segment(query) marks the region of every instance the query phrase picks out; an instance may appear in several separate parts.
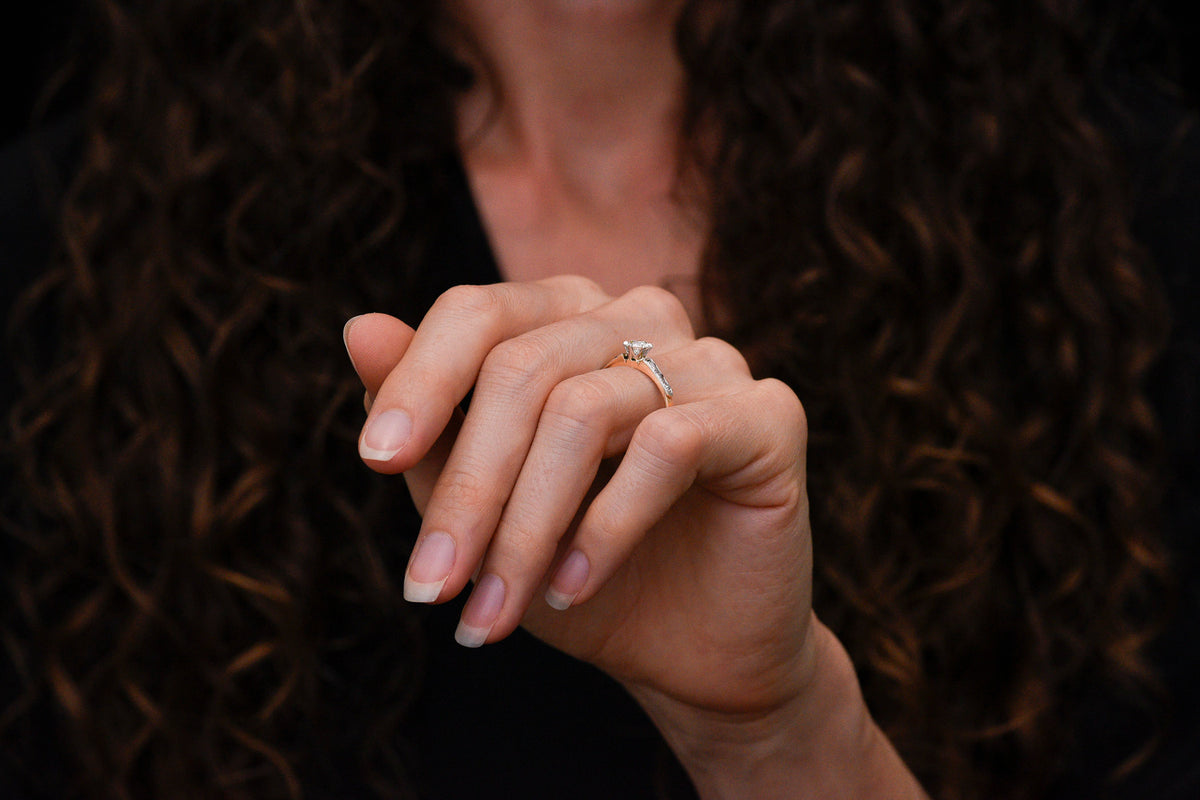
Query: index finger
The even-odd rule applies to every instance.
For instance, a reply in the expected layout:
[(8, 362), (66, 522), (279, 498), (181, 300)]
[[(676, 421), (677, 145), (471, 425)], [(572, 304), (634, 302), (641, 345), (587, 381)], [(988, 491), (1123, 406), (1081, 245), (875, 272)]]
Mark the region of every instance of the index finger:
[(361, 381), (368, 396), (372, 398), (376, 395), (386, 378), (399, 362), (412, 340), (414, 333), (413, 329), (395, 317), (380, 313), (368, 313), (349, 319), (343, 329), (343, 340), (352, 365)]
[(384, 473), (402, 472), (417, 463), (443, 432), (455, 409), (474, 385), (486, 355), (501, 342), (596, 307), (608, 299), (592, 281), (572, 276), (561, 276), (529, 284), (505, 283), (483, 286), (457, 286), (440, 296), (419, 326), (403, 357), (383, 382), (376, 395), (359, 440), (360, 455), (371, 468)]

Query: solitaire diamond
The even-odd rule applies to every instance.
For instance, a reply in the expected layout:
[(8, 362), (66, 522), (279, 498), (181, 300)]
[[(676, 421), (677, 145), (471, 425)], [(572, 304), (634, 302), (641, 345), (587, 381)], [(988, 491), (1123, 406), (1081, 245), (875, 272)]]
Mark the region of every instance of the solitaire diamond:
[(646, 358), (653, 345), (648, 342), (640, 340), (623, 341), (626, 358), (636, 361), (640, 361)]

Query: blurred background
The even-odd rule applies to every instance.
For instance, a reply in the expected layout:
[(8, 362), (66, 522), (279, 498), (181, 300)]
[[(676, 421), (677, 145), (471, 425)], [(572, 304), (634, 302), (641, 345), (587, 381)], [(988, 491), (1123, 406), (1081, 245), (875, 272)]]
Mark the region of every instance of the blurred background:
[[(0, 147), (27, 131), (31, 114), (47, 80), (70, 55), (71, 33), (77, 22), (81, 0), (15, 0), (9, 4), (8, 22), (0, 27), (0, 66), (3, 84), (0, 93), (4, 100), (0, 116)], [(1197, 108), (1200, 95), (1200, 25), (1193, 21), (1198, 0), (1084, 0), (1095, 5), (1124, 7), (1131, 19), (1154, 19), (1148, 30), (1144, 25), (1130, 26), (1137, 29), (1123, 32), (1132, 38), (1127, 48), (1133, 60), (1164, 59), (1178, 73), (1181, 85), (1192, 107)], [(79, 97), (78, 87), (69, 87), (59, 100), (59, 106), (68, 107)]]

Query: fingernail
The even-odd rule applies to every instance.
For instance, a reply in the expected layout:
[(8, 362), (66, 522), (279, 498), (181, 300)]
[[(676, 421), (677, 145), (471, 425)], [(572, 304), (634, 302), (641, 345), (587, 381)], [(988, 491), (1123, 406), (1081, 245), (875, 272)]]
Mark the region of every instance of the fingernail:
[(359, 315), (349, 319), (345, 324), (343, 330), (343, 342), (346, 349), (347, 355), (354, 369), (358, 374), (358, 369), (350, 350), (349, 341), (349, 336), (351, 329), (356, 322), (363, 315)]
[(476, 585), (465, 607), (455, 634), (456, 642), (466, 647), (479, 647), (484, 643), (496, 622), (502, 609), (505, 595), (505, 586), (503, 580), (496, 575), (490, 573), (483, 576)]
[(449, 534), (442, 532), (433, 532), (420, 539), (411, 557), (405, 577), (403, 595), (408, 602), (431, 603), (437, 599), (453, 567), (455, 555), (455, 542)]
[(398, 409), (389, 409), (370, 420), (361, 438), (359, 448), (361, 457), (367, 460), (388, 461), (400, 450), (410, 437), (412, 430), (411, 418), (404, 412)]
[(555, 574), (545, 596), (546, 601), (553, 609), (564, 610), (570, 607), (585, 585), (588, 577), (590, 566), (586, 556), (582, 551), (575, 549), (565, 558)]

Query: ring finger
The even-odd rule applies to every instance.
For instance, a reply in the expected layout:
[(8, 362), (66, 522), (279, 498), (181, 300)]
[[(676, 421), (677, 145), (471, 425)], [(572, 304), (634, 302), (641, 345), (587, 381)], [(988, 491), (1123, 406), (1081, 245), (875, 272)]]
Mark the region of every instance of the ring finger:
[[(610, 343), (631, 316), (660, 321), (645, 325), (668, 349), (690, 339), (690, 326), (681, 307), (679, 314), (650, 313), (649, 302), (661, 303), (665, 293), (634, 291), (591, 312), (545, 326), (497, 345), (484, 359), (469, 409), (448, 460), (439, 468), (406, 576), (404, 592), (406, 599), (421, 603), (452, 597), (461, 591), (481, 558), (528, 453), (547, 397), (558, 383), (607, 360)], [(423, 481), (430, 471), (418, 469), (421, 474), (409, 476), (410, 487)]]
[[(488, 544), (475, 589), (465, 609), (456, 637), (464, 645), (474, 646), (507, 636), (518, 624), (553, 562), (564, 538), (585, 502), (603, 459), (623, 452), (641, 419), (665, 405), (657, 380), (634, 369), (614, 368), (588, 373), (560, 382), (549, 396), (537, 425), (537, 431), (495, 531)], [(744, 361), (732, 347), (715, 339), (696, 340), (657, 359), (664, 373), (681, 386), (678, 403), (694, 402), (732, 394), (754, 382)], [(588, 575), (586, 562), (562, 566), (582, 584)], [(550, 597), (561, 605), (570, 604), (571, 596)]]

